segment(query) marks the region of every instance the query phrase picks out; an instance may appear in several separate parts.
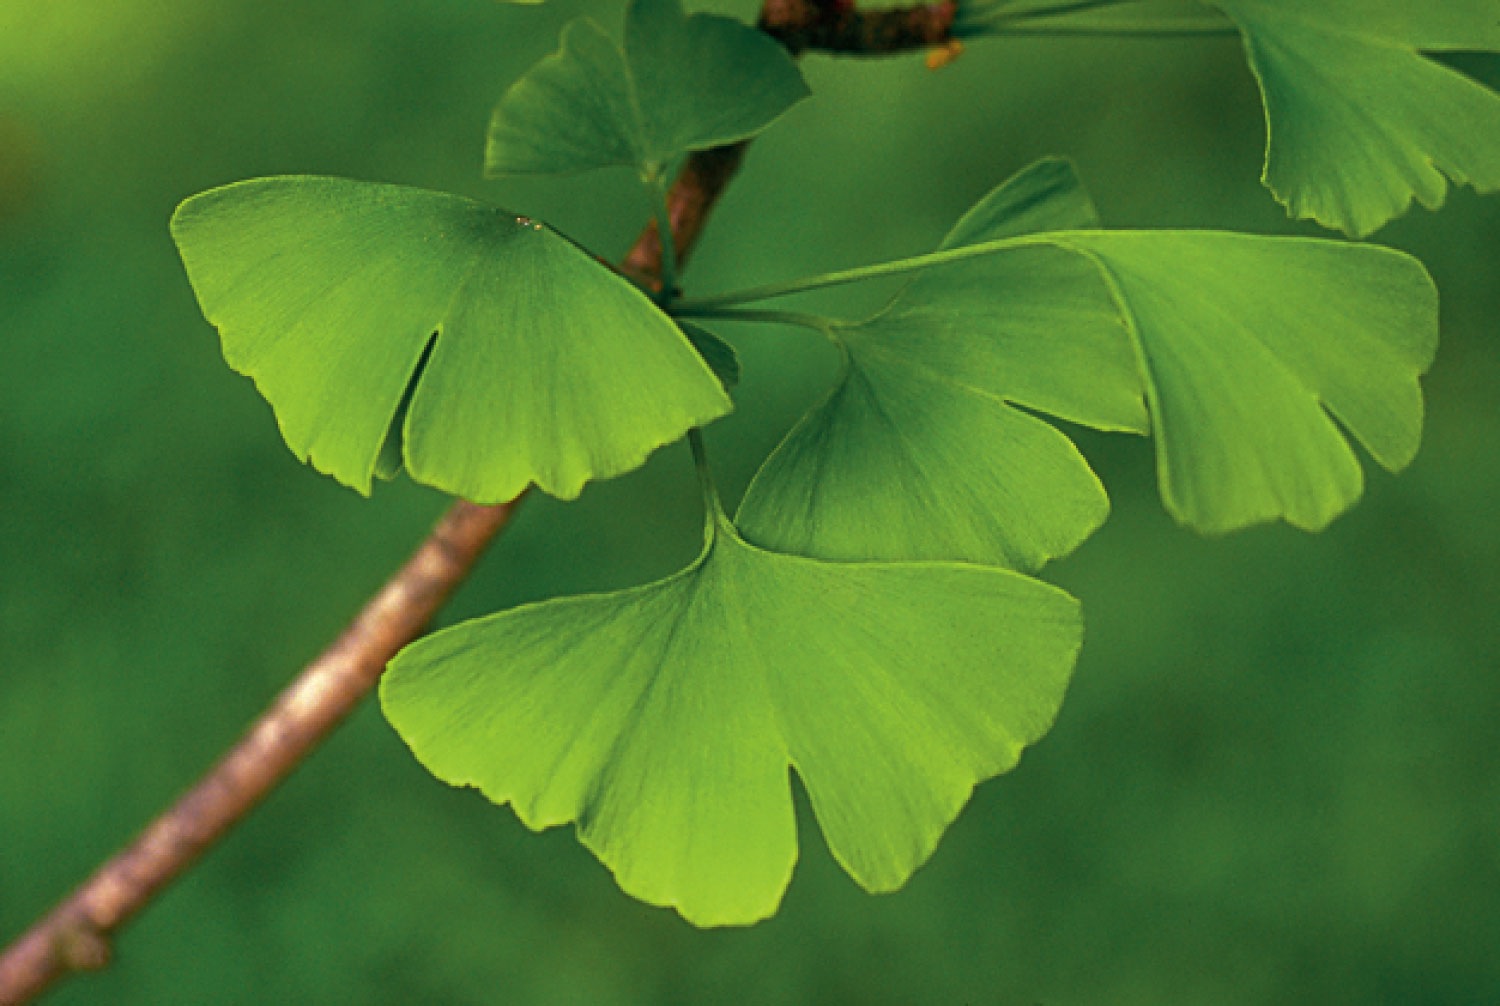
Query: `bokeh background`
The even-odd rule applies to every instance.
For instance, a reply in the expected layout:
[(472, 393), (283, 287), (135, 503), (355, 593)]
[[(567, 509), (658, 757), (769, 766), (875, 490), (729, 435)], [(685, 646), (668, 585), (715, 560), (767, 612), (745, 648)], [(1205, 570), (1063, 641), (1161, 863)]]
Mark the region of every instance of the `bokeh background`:
[[(1444, 347), (1427, 383), (1430, 419), (1422, 455), (1399, 479), (1372, 470), (1365, 502), (1321, 536), (1272, 527), (1210, 541), (1175, 527), (1159, 508), (1149, 442), (1079, 433), (1116, 503), (1107, 528), (1049, 575), (1084, 599), (1088, 642), (1060, 722), (1013, 774), (983, 786), (928, 865), (897, 895), (866, 896), (837, 870), (805, 812), (801, 864), (779, 917), (752, 929), (704, 932), (625, 897), (567, 830), (531, 835), (506, 811), (428, 778), (369, 704), (289, 784), (128, 931), (108, 972), (73, 980), (48, 1000), (60, 1004), (830, 1004), (1491, 1003), (1500, 1001), (1500, 405), (1500, 200), (1459, 192), (1440, 214), (1417, 212), (1377, 236), (1426, 260), (1444, 292)], [(364, 500), (295, 462), (250, 383), (227, 370), (181, 272), (165, 224), (180, 198), (230, 180), (281, 172), (328, 173), (451, 189), (546, 219), (607, 255), (624, 251), (645, 207), (623, 174), (497, 184), (478, 177), (487, 111), (510, 80), (551, 49), (576, 0), (523, 10), (484, 0), (0, 0), (0, 939), (12, 937), (183, 789), (344, 622), (442, 511), (441, 496), (401, 481)], [(915, 56), (877, 63), (806, 59), (815, 95), (756, 144), (687, 277), (699, 294), (922, 251), (984, 190), (1042, 154), (1073, 156), (1109, 223), (1299, 233), (1258, 185), (1262, 113), (1235, 40), (988, 42), (934, 74)], [(448, 621), (555, 594), (632, 585), (676, 568), (698, 542), (697, 493), (681, 446), (570, 504), (533, 499), (443, 617)], [(740, 412), (712, 430), (711, 447), (731, 497), (832, 373), (832, 353), (796, 332), (724, 329), (745, 359)], [(1500, 85), (1498, 61), (1475, 56), (1463, 67)], [(620, 8), (595, 2), (588, 12), (617, 26)], [(846, 310), (870, 306), (870, 293), (842, 292)]]

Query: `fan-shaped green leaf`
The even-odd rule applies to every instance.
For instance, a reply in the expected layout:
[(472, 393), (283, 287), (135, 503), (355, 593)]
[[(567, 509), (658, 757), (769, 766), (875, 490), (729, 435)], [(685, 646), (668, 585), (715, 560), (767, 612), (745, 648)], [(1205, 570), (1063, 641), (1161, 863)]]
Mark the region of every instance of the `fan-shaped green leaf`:
[(1264, 182), (1294, 217), (1308, 217), (1356, 236), (1369, 234), (1405, 210), (1414, 197), (1431, 209), (1443, 204), (1449, 179), (1486, 192), (1500, 190), (1500, 96), (1460, 73), (1425, 57), (1422, 51), (1468, 49), (1500, 51), (1500, 8), (1491, 0), (1210, 0), (1237, 22), (1264, 100), (1269, 127)]
[(685, 15), (679, 0), (633, 0), (627, 14), (623, 51), (594, 22), (581, 18), (566, 27), (560, 50), (540, 62), (508, 89), (493, 112), (484, 165), (488, 176), (516, 173), (566, 173), (613, 165), (632, 166), (650, 178), (680, 154), (755, 136), (810, 92), (786, 52), (766, 34), (730, 18), (708, 14)]
[(940, 243), (939, 250), (975, 245), (1029, 234), (1097, 228), (1100, 222), (1094, 204), (1084, 188), (1073, 163), (1065, 158), (1047, 157), (1036, 161), (997, 186), (964, 214)]
[[(1138, 370), (1115, 307), (1092, 262), (1063, 249), (1030, 242), (928, 269), (906, 286), (881, 313), (864, 323), (831, 327), (844, 356), (842, 373), (832, 395), (798, 424), (755, 477), (737, 518), (749, 540), (778, 550), (833, 559), (951, 559), (1032, 569), (1077, 547), (1107, 516), (1108, 497), (1068, 437), (1016, 405), (1105, 429), (1147, 431)], [(1018, 235), (1040, 228), (1093, 226), (1094, 211), (1068, 163), (1047, 159), (998, 187), (963, 218), (941, 245), (946, 249)]]
[[(399, 457), (414, 478), (481, 503), (509, 500), (532, 482), (553, 495), (571, 499), (588, 480), (616, 475), (638, 466), (652, 450), (729, 411), (731, 404), (716, 378), (674, 324), (635, 288), (543, 225), (467, 199), (418, 189), (317, 177), (282, 177), (242, 182), (192, 197), (177, 208), (171, 227), (206, 318), (220, 329), (226, 361), (253, 379), (270, 404), (295, 455), (366, 494), (375, 470), (391, 475)], [(405, 420), (391, 429), (399, 408)]]
[(1339, 424), (1355, 436), (1380, 464), (1394, 472), (1410, 462), (1419, 444), (1423, 409), (1418, 378), (1431, 362), (1437, 340), (1437, 299), (1431, 280), (1416, 259), (1388, 249), (1329, 241), (1205, 232), (1106, 232), (1058, 236), (1059, 240), (1096, 258), (1114, 287), (1141, 361), (1157, 449), (1163, 502), (1178, 519), (1207, 532), (1221, 532), (1280, 517), (1301, 528), (1319, 530), (1355, 501), (1363, 488), (1361, 468)]
[(612, 870), (624, 891), (653, 904), (671, 905), (696, 925), (747, 924), (774, 913), (797, 857), (789, 766), (801, 777), (833, 854), (858, 882), (874, 892), (895, 889), (925, 861), (977, 782), (1007, 770), (1050, 725), (1061, 701), (1081, 637), (1076, 602), (1055, 588), (1008, 571), (955, 564), (839, 564), (774, 554), (750, 547), (718, 513), (698, 561), (667, 580), (617, 593), (560, 599), (512, 610), (442, 631), (402, 651), (381, 682), (386, 716), (429, 770), (450, 784), (475, 786), (536, 830), (575, 821), (582, 841)]
[(720, 380), (726, 390), (732, 390), (740, 381), (741, 367), (738, 355), (732, 346), (721, 338), (695, 322), (679, 321), (679, 326), (710, 368)]
[[(1343, 429), (1359, 439), (1383, 467), (1399, 471), (1417, 451), (1423, 417), (1419, 378), (1431, 361), (1437, 341), (1437, 294), (1421, 263), (1397, 251), (1338, 242), (1203, 232), (1058, 231), (952, 247), (927, 257), (796, 283), (797, 291), (876, 274), (922, 270), (885, 311), (863, 324), (825, 323), (846, 353), (841, 379), (828, 399), (796, 426), (751, 483), (738, 519), (748, 539), (768, 547), (826, 558), (950, 558), (1031, 568), (1073, 546), (1104, 517), (1104, 499), (1087, 467), (1062, 434), (1009, 404), (1105, 429), (1150, 430), (1156, 435), (1163, 503), (1178, 519), (1203, 531), (1221, 532), (1280, 517), (1304, 529), (1320, 529), (1359, 497), (1364, 476)], [(785, 286), (704, 301), (705, 307), (778, 295)], [(970, 232), (978, 240), (1005, 228), (980, 226)]]

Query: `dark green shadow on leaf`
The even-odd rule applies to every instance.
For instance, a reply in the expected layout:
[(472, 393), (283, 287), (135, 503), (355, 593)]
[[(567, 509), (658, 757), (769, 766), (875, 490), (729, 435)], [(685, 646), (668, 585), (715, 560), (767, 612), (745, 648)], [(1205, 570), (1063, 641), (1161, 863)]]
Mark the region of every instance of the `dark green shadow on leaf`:
[(1058, 589), (1012, 572), (958, 564), (840, 564), (764, 552), (744, 542), (718, 511), (697, 561), (661, 582), (616, 593), (557, 599), (465, 623), (416, 642), (397, 657), (381, 683), (385, 715), (427, 768), (449, 784), (475, 786), (536, 830), (576, 821), (580, 839), (612, 870), (624, 891), (704, 926), (748, 924), (774, 914), (793, 870), (797, 847), (788, 768), (799, 773), (834, 856), (863, 887), (876, 892), (897, 889), (927, 858), (978, 782), (1012, 768), (1024, 747), (1045, 734), (1064, 696), (1082, 634), (1076, 602)]
[(376, 461), (374, 472), (375, 477), (388, 481), (395, 479), (404, 469), (405, 440), (404, 429), (412, 399), (430, 358), (436, 339), (435, 335), (426, 345), (408, 382), (396, 411), (393, 415)]
[[(408, 402), (401, 438), (404, 464), (414, 479), (484, 504), (512, 499), (530, 483), (564, 499), (576, 496), (587, 481), (635, 469), (654, 449), (731, 410), (720, 383), (675, 325), (640, 291), (548, 227), (494, 207), (438, 192), (330, 178), (284, 177), (238, 183), (190, 198), (173, 214), (172, 231), (205, 315), (220, 331), (225, 357), (232, 368), (255, 379), (296, 456), (366, 494), (375, 470), (392, 471), (395, 458), (380, 459), (395, 414)], [(419, 379), (412, 377), (432, 344)]]
[(1500, 95), (1462, 74), (1425, 57), (1423, 51), (1500, 50), (1500, 10), (1492, 0), (1319, 0), (1209, 0), (1237, 22), (1266, 107), (1268, 130), (1264, 182), (1294, 217), (1311, 219), (1361, 238), (1405, 211), (1414, 198), (1430, 209), (1444, 203), (1449, 179), (1487, 193), (1500, 189)]
[(655, 178), (679, 155), (754, 137), (809, 93), (800, 73), (781, 46), (764, 33), (731, 18), (709, 14), (685, 15), (679, 0), (634, 0), (627, 12), (624, 48), (617, 46), (597, 24), (585, 18), (566, 27), (559, 52), (543, 59), (510, 87), (493, 111), (485, 157), (485, 174), (568, 173), (615, 165), (633, 167), (644, 177)]
[(718, 376), (726, 391), (734, 389), (740, 381), (741, 367), (738, 355), (734, 348), (723, 339), (694, 322), (678, 320), (679, 326), (713, 372)]

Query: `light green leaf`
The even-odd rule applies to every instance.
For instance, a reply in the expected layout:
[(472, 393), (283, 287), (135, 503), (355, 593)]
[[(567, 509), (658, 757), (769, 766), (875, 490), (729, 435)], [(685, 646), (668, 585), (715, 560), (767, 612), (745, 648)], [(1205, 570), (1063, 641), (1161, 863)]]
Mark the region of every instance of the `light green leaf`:
[(1295, 218), (1311, 218), (1355, 236), (1365, 236), (1404, 211), (1414, 197), (1430, 209), (1442, 205), (1450, 179), (1488, 193), (1500, 189), (1500, 96), (1473, 80), (1424, 56), (1423, 51), (1467, 49), (1500, 51), (1500, 10), (1493, 0), (1208, 0), (1237, 22), (1264, 100), (1269, 127), (1264, 182)]
[(251, 377), (273, 408), (287, 443), (299, 458), (366, 494), (376, 469), (389, 476), (400, 458), (413, 478), (480, 503), (513, 499), (530, 482), (561, 498), (576, 497), (587, 480), (617, 475), (638, 466), (651, 451), (732, 408), (717, 379), (676, 327), (647, 297), (570, 242), (538, 223), (456, 196), (403, 187), (318, 177), (283, 177), (241, 182), (187, 199), (172, 217), (172, 231), (205, 315), (220, 330), (225, 358), (234, 369)]
[(1024, 747), (1045, 734), (1062, 700), (1081, 636), (1076, 601), (1055, 588), (1008, 571), (956, 564), (836, 564), (764, 552), (745, 543), (718, 512), (698, 561), (671, 578), (629, 591), (544, 601), (457, 626), (415, 643), (396, 658), (380, 685), (385, 714), (426, 767), (449, 784), (475, 786), (536, 830), (576, 821), (580, 839), (613, 871), (622, 889), (646, 902), (671, 906), (698, 926), (749, 924), (775, 912), (797, 856), (789, 766), (800, 776), (833, 854), (858, 883), (874, 892), (896, 889), (925, 861), (978, 782), (1012, 768)]
[(678, 155), (755, 136), (810, 92), (784, 49), (762, 32), (731, 18), (708, 14), (685, 15), (679, 0), (634, 0), (628, 10), (623, 51), (594, 22), (581, 18), (566, 27), (560, 51), (541, 61), (507, 90), (493, 113), (485, 157), (485, 174), (566, 173), (614, 165), (633, 166), (645, 177), (656, 177)]
[[(864, 323), (833, 325), (831, 332), (843, 351), (843, 370), (831, 395), (796, 426), (753, 480), (737, 519), (750, 541), (779, 550), (831, 559), (940, 559), (973, 561), (1031, 570), (1077, 547), (1108, 515), (1108, 498), (1086, 462), (1065, 434), (1016, 405), (1100, 428), (1146, 432), (1140, 375), (1111, 297), (1091, 262), (1065, 249), (1030, 242), (925, 270), (880, 313)], [(1018, 235), (1039, 228), (1092, 226), (1095, 213), (1069, 164), (1041, 161), (996, 189), (962, 219), (941, 246), (947, 249)]]
[(1113, 285), (1141, 361), (1157, 450), (1162, 498), (1173, 516), (1203, 531), (1221, 532), (1280, 517), (1303, 529), (1319, 530), (1359, 498), (1363, 472), (1340, 426), (1352, 433), (1381, 465), (1395, 472), (1409, 463), (1419, 446), (1423, 404), (1418, 378), (1431, 363), (1437, 340), (1437, 297), (1431, 280), (1416, 259), (1388, 249), (1328, 241), (1204, 232), (1105, 232), (1057, 236), (1060, 241), (1095, 258)]
[[(922, 270), (889, 310), (860, 325), (828, 324), (847, 356), (833, 395), (799, 424), (757, 474), (741, 507), (740, 526), (756, 544), (828, 558), (959, 558), (1029, 568), (1077, 543), (1103, 515), (1102, 498), (1090, 510), (1090, 474), (1057, 431), (1004, 405), (1008, 402), (1098, 428), (1145, 431), (1139, 398), (1143, 391), (1157, 448), (1163, 503), (1177, 519), (1202, 531), (1221, 532), (1280, 517), (1305, 530), (1321, 529), (1359, 497), (1364, 477), (1345, 430), (1392, 472), (1408, 465), (1419, 445), (1423, 411), (1419, 378), (1430, 364), (1437, 344), (1437, 296), (1430, 277), (1415, 258), (1387, 249), (1339, 242), (1207, 232), (1070, 232), (1025, 235), (701, 302), (700, 311), (880, 275)], [(1106, 294), (1115, 304), (1110, 312), (1096, 304)]]
[(719, 379), (727, 392), (738, 385), (741, 374), (741, 367), (738, 355), (732, 346), (721, 338), (695, 322), (679, 321), (679, 326), (706, 363)]

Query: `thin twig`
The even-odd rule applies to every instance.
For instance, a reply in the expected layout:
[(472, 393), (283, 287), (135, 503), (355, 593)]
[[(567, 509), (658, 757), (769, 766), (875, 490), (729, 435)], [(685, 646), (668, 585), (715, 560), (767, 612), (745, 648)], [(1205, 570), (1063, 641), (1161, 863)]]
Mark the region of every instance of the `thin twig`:
[(27, 1002), (69, 971), (100, 969), (109, 962), (113, 933), (247, 814), (319, 744), (373, 688), (389, 659), (420, 632), (472, 566), (494, 535), (506, 525), (518, 501), (498, 506), (453, 505), (424, 542), (331, 645), (307, 667), (216, 766), (126, 848), (114, 856), (68, 898), (28, 931), (0, 957), (0, 1005), (11, 1006)]
[[(455, 503), (413, 554), (330, 647), (301, 673), (218, 764), (128, 846), (105, 863), (71, 895), (31, 927), (0, 955), (0, 1006), (22, 1006), (69, 973), (107, 966), (116, 932), (258, 804), (317, 747), (375, 686), (388, 661), (421, 631), (470, 570), (491, 540), (506, 526), (520, 499), (498, 506)], [(823, 47), (848, 52), (862, 38), (870, 56), (923, 48), (946, 40), (955, 8), (951, 1), (899, 11), (856, 12), (847, 0), (767, 0), (760, 26), (795, 51)], [(687, 259), (714, 206), (743, 160), (745, 142), (691, 155), (668, 196), (667, 215), (681, 262)], [(660, 287), (661, 245), (653, 222), (625, 258), (624, 271), (650, 286)]]

